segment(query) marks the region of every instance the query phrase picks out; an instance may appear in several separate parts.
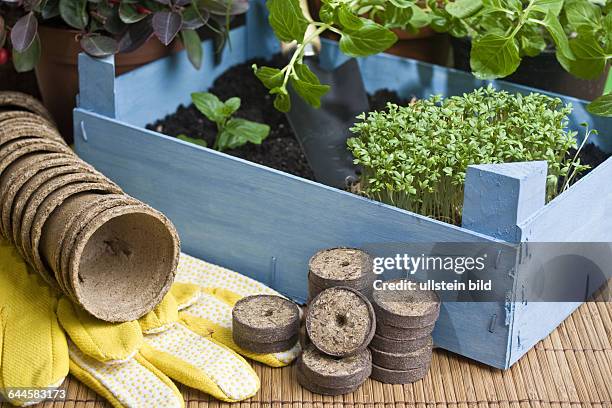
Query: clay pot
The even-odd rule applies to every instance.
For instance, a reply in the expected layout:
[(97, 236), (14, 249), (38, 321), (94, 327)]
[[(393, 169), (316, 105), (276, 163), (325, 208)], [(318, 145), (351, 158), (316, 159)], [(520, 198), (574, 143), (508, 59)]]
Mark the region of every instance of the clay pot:
[[(449, 36), (445, 34), (440, 34), (425, 26), (415, 34), (397, 29), (392, 31), (398, 36), (398, 40), (392, 47), (384, 52), (399, 56), (418, 60), (439, 65), (446, 65), (449, 63), (450, 51), (450, 45)], [(309, 0), (309, 6), (311, 14), (317, 20), (321, 6), (321, 0)], [(338, 41), (338, 36), (332, 33), (324, 36)]]
[[(73, 136), (72, 125), (72, 111), (75, 106), (76, 97), (78, 90), (78, 77), (77, 64), (78, 54), (82, 51), (77, 38), (78, 32), (68, 29), (40, 26), (39, 31), (42, 49), (41, 58), (36, 68), (36, 74), (40, 90), (44, 103), (51, 112), (57, 123), (60, 131), (68, 143), (72, 142)], [(127, 72), (177, 51), (182, 47), (176, 43), (167, 47), (153, 37), (135, 52), (115, 55), (116, 76)]]
[[(525, 85), (531, 87), (587, 100), (592, 100), (602, 95), (608, 76), (608, 69), (597, 80), (586, 80), (580, 79), (565, 71), (556, 59), (555, 52), (551, 50), (546, 50), (536, 57), (524, 57), (516, 72), (502, 80)], [(467, 39), (452, 38), (451, 42), (453, 50), (455, 68), (470, 72), (470, 59), (471, 41)]]

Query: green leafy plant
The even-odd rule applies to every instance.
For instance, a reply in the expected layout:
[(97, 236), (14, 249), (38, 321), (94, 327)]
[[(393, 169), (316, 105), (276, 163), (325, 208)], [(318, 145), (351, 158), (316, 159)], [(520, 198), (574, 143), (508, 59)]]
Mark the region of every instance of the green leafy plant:
[[(471, 69), (476, 76), (483, 79), (504, 78), (517, 70), (523, 57), (533, 57), (548, 49), (554, 49), (558, 60), (562, 67), (576, 77), (589, 80), (599, 78), (606, 70), (612, 55), (612, 1), (608, 0), (449, 0), (441, 1), (429, 0), (433, 15), (431, 27), (438, 31), (448, 32), (457, 37), (469, 37), (472, 41), (470, 60)], [(612, 114), (611, 102), (612, 96), (608, 95), (589, 107), (592, 113), (608, 116)]]
[(0, 0), (0, 49), (12, 48), (12, 55), (15, 68), (18, 72), (29, 71), (35, 67), (41, 55), (41, 46), (38, 30), (40, 22), (63, 26), (78, 31), (77, 37), (83, 50), (94, 57), (102, 57), (121, 52), (131, 52), (143, 45), (150, 38), (155, 35), (164, 45), (168, 45), (178, 37), (186, 49), (191, 63), (197, 68), (201, 67), (202, 57), (201, 41), (196, 31), (200, 27), (207, 26), (220, 35), (226, 35), (230, 16), (247, 12), (249, 0), (46, 0), (12, 1)]
[[(377, 1), (366, 1), (324, 0), (320, 13), (321, 21), (314, 21), (306, 18), (300, 6), (300, 0), (267, 0), (267, 7), (269, 11), (269, 22), (279, 40), (289, 43), (294, 41), (297, 45), (287, 65), (281, 69), (269, 67), (253, 67), (256, 75), (275, 98), (274, 104), (277, 109), (285, 112), (290, 110), (291, 104), (288, 88), (291, 85), (298, 95), (313, 106), (319, 107), (321, 97), (329, 90), (329, 86), (320, 83), (319, 79), (303, 62), (304, 52), (320, 35), (327, 31), (334, 32), (340, 36), (339, 46), (342, 52), (353, 57), (372, 55), (386, 50), (397, 41), (397, 36), (382, 23), (362, 16), (365, 12), (382, 15), (379, 9), (374, 9), (374, 5), (387, 3), (398, 8), (409, 9), (414, 2), (403, 0)], [(363, 8), (367, 2), (369, 8)]]
[[(237, 148), (247, 143), (261, 144), (264, 139), (269, 135), (270, 129), (268, 125), (232, 117), (240, 107), (242, 101), (237, 97), (232, 97), (223, 103), (216, 95), (206, 92), (191, 94), (192, 100), (197, 109), (207, 117), (212, 122), (216, 123), (218, 131), (213, 148), (220, 151)], [(184, 135), (182, 140), (186, 140)]]
[(416, 101), (405, 107), (389, 104), (387, 110), (361, 115), (352, 132), (357, 136), (348, 140), (348, 145), (357, 163), (363, 167), (361, 186), (363, 193), (374, 199), (449, 223), (460, 224), (465, 176), (468, 165), (475, 164), (546, 160), (548, 164), (547, 195), (550, 200), (561, 190), (568, 187), (574, 176), (588, 167), (580, 164), (578, 157), (568, 158), (568, 151), (577, 147), (576, 132), (567, 130), (568, 116), (572, 110), (571, 105), (563, 105), (560, 99), (534, 93), (527, 96), (519, 94), (514, 95), (488, 87), (476, 90), (471, 93), (444, 99), (438, 96)]

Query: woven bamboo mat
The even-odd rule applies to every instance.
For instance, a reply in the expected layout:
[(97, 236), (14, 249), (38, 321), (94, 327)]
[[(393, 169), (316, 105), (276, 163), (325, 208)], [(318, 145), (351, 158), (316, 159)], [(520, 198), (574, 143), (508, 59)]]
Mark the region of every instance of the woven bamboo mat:
[[(612, 408), (612, 303), (590, 302), (584, 304), (548, 337), (541, 342), (508, 371), (496, 370), (445, 351), (438, 350), (434, 353), (431, 370), (426, 378), (416, 383), (407, 385), (389, 385), (369, 380), (354, 394), (336, 397), (325, 397), (313, 394), (301, 388), (297, 383), (293, 367), (275, 370), (255, 363), (255, 369), (261, 379), (261, 391), (253, 398), (240, 404), (240, 408), (264, 407), (277, 408), (332, 408), (344, 406), (363, 408), (394, 408), (407, 407), (430, 408), (453, 407), (460, 408), (515, 407), (554, 408), (593, 407)], [(67, 401), (50, 402), (40, 405), (45, 408), (108, 407), (103, 400), (72, 377), (63, 385), (67, 390)], [(183, 388), (187, 408), (229, 406), (194, 390)], [(604, 290), (611, 291), (612, 283)], [(601, 291), (596, 297), (603, 298)]]

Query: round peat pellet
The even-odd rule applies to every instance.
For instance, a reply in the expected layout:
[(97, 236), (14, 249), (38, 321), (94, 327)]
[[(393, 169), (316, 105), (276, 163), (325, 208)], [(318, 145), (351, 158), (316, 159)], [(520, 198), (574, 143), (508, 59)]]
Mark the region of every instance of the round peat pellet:
[(312, 344), (304, 349), (302, 354), (298, 360), (298, 364), (304, 376), (308, 382), (323, 386), (330, 388), (348, 388), (357, 387), (367, 380), (371, 373), (372, 363), (372, 358), (370, 352), (367, 348), (352, 356), (341, 358), (336, 358), (325, 354), (316, 349)]
[(299, 330), (298, 337), (299, 335), (299, 342), (302, 349), (306, 349), (311, 343), (307, 333), (305, 324), (301, 324)]
[(245, 297), (239, 300), (234, 306), (232, 311), (233, 325), (233, 332), (235, 336), (257, 343), (273, 343), (287, 340), (296, 337), (298, 333), (300, 322), (300, 312), (298, 306), (294, 303), (287, 299), (279, 296), (269, 295), (255, 295)]
[(0, 94), (0, 110), (14, 110), (16, 109), (28, 111), (41, 116), (48, 120), (49, 122), (53, 123), (53, 119), (52, 116), (42, 103), (32, 96), (27, 94), (15, 91), (2, 91)]
[(297, 332), (292, 338), (273, 342), (257, 342), (238, 334), (234, 330), (232, 334), (234, 342), (241, 348), (248, 351), (259, 354), (264, 354), (281, 352), (289, 350), (294, 347), (299, 340)]
[(416, 289), (410, 290), (399, 284), (401, 280), (394, 280), (384, 283), (392, 285), (389, 289), (373, 291), (372, 302), (378, 320), (388, 325), (401, 328), (421, 328), (425, 326), (430, 326), (435, 323), (439, 315), (440, 307), (440, 300), (438, 296), (435, 292)]
[(396, 327), (388, 324), (379, 319), (377, 319), (376, 334), (386, 338), (398, 340), (411, 340), (428, 336), (432, 333), (435, 327), (435, 323), (430, 325), (417, 328), (406, 328)]
[(384, 383), (393, 384), (406, 384), (418, 381), (424, 378), (427, 374), (429, 370), (429, 364), (421, 367), (407, 370), (394, 370), (381, 367), (377, 365), (373, 364), (372, 367), (371, 379)]
[(344, 286), (356, 289), (362, 292), (371, 286), (374, 276), (372, 269), (372, 259), (370, 255), (360, 249), (352, 248), (330, 248), (318, 252), (309, 260), (309, 272), (308, 279), (317, 287), (321, 289), (325, 289), (338, 286)]
[(351, 393), (357, 390), (359, 386), (352, 387), (338, 388), (332, 388), (319, 385), (309, 381), (301, 370), (298, 365), (296, 368), (296, 376), (299, 384), (306, 389), (313, 393), (318, 394), (332, 396), (342, 395)]
[(339, 357), (345, 357), (359, 353), (367, 347), (374, 335), (376, 324), (376, 320), (372, 306), (366, 297), (355, 289), (340, 286), (324, 290), (309, 305), (306, 316), (306, 328), (309, 338), (316, 348), (328, 355)]
[(395, 353), (404, 354), (413, 352), (421, 349), (431, 342), (431, 336), (408, 340), (401, 340), (389, 339), (376, 334), (375, 334), (370, 344), (370, 346), (382, 351), (390, 353)]
[(380, 350), (370, 345), (370, 349), (372, 356), (372, 363), (381, 367), (394, 370), (408, 370), (421, 367), (430, 363), (432, 355), (432, 350), (433, 344), (431, 339), (426, 346), (413, 352), (407, 353), (394, 353)]

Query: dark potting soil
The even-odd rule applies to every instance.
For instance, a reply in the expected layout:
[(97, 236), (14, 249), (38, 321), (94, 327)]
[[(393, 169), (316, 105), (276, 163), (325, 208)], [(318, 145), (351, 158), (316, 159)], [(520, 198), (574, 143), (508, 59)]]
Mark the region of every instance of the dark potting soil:
[[(255, 76), (252, 69), (252, 64), (280, 67), (284, 66), (284, 57), (276, 56), (270, 61), (255, 59), (232, 67), (216, 79), (209, 91), (223, 100), (236, 96), (241, 98), (241, 106), (235, 117), (268, 124), (270, 128), (270, 135), (259, 145), (248, 143), (239, 148), (224, 151), (228, 154), (237, 157), (304, 178), (314, 180), (314, 175), (308, 163), (285, 115), (274, 108), (273, 98)], [(181, 135), (204, 140), (208, 146), (213, 146), (217, 131), (216, 125), (204, 117), (192, 104), (188, 106), (180, 105), (176, 112), (146, 127), (151, 130), (175, 137)], [(402, 98), (394, 91), (385, 89), (369, 95), (370, 111), (383, 110), (388, 102), (404, 105), (410, 102)], [(591, 170), (611, 156), (592, 144), (587, 144), (580, 153), (581, 163), (591, 165)], [(590, 170), (586, 170), (577, 179), (584, 177)], [(575, 152), (570, 152), (570, 157), (574, 156)]]

